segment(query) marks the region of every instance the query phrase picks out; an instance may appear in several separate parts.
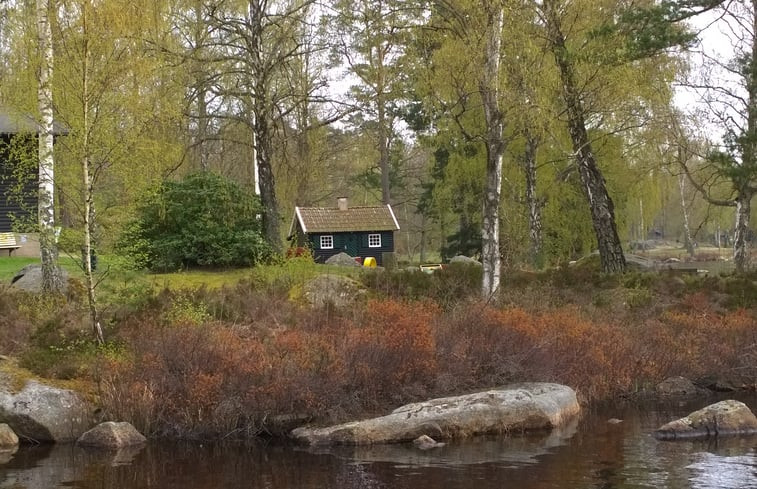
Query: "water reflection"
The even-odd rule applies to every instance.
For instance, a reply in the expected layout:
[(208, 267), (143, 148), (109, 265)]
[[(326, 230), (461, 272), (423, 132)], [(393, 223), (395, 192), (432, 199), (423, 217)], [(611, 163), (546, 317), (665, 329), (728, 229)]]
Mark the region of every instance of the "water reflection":
[[(297, 447), (251, 444), (204, 445), (177, 443), (152, 443), (142, 449), (113, 452), (92, 451), (73, 446), (49, 446), (23, 447), (6, 464), (0, 464), (0, 489), (74, 488), (249, 489), (451, 489), (455, 488), (496, 489), (508, 488), (529, 489), (595, 489), (663, 488), (682, 489), (757, 488), (757, 438), (722, 439), (716, 442), (659, 442), (650, 433), (661, 424), (703, 406), (699, 403), (649, 406), (609, 406), (586, 414), (575, 424), (549, 434), (513, 438), (489, 437), (453, 442), (443, 447), (424, 452), (407, 445), (364, 447), (342, 447), (314, 450)], [(607, 424), (607, 418), (623, 418), (620, 424)], [(754, 409), (757, 404), (753, 398), (745, 401)]]

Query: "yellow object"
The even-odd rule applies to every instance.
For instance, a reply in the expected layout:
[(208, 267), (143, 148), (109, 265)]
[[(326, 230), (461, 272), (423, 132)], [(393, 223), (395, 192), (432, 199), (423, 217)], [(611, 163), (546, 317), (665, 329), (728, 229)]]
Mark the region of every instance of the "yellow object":
[(372, 268), (377, 266), (376, 259), (373, 257), (366, 257), (363, 262), (363, 266), (366, 267), (370, 267)]

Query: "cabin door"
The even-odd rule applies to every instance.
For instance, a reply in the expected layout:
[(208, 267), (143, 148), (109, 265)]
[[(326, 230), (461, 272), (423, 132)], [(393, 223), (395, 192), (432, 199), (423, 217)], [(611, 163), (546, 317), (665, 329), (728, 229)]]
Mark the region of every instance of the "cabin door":
[(345, 252), (353, 257), (358, 256), (359, 238), (358, 234), (351, 233), (346, 236), (345, 245)]

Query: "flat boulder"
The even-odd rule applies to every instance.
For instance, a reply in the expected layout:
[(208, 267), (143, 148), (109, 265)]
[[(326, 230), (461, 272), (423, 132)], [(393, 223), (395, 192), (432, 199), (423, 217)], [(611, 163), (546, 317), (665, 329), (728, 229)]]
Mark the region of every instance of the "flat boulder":
[(685, 417), (666, 424), (657, 429), (654, 434), (659, 439), (668, 440), (717, 437), (721, 436), (744, 435), (757, 434), (757, 418), (744, 403), (733, 400), (724, 400), (694, 412)]
[(292, 431), (291, 435), (295, 440), (308, 445), (363, 445), (406, 442), (412, 441), (423, 435), (437, 439), (456, 438), (489, 433), (516, 433), (535, 430), (549, 430), (562, 425), (576, 416), (580, 410), (575, 393), (570, 387), (547, 383), (523, 383), (467, 395), (443, 398), (405, 405), (382, 417), (352, 422), (324, 428), (301, 427)]
[(143, 444), (148, 440), (128, 422), (114, 422), (110, 421), (101, 423), (82, 434), (77, 441), (78, 445), (102, 448), (114, 449)]
[(19, 442), (18, 436), (16, 434), (8, 425), (4, 423), (0, 423), (0, 451), (11, 450), (18, 446)]
[(58, 388), (29, 380), (20, 392), (14, 393), (6, 387), (0, 387), (0, 422), (8, 424), (19, 437), (41, 442), (73, 442), (93, 425), (93, 408), (76, 393), (70, 390)]

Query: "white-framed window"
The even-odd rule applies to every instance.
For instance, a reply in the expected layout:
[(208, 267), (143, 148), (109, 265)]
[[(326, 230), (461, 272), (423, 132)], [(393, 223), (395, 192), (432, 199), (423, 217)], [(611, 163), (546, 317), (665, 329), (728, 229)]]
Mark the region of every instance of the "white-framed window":
[(333, 249), (334, 247), (333, 236), (331, 235), (322, 235), (324, 236), (320, 236), (320, 249)]
[(381, 247), (381, 234), (369, 234), (368, 237), (368, 245), (370, 248), (374, 248)]

